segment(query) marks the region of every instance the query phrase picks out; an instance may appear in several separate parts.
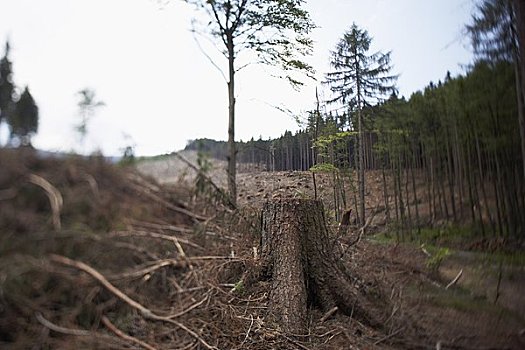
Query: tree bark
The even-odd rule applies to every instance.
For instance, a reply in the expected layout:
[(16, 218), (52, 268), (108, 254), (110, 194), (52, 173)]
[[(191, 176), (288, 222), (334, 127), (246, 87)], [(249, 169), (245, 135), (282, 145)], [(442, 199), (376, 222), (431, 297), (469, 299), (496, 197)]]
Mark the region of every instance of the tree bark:
[(227, 170), (228, 190), (230, 201), (234, 204), (236, 204), (237, 197), (236, 178), (236, 154), (237, 156), (235, 141), (235, 68), (234, 63), (235, 57), (233, 37), (233, 34), (227, 36), (228, 61), (229, 65), (228, 97), (229, 101), (229, 113), (228, 136), (228, 166)]
[(262, 232), (261, 249), (264, 269), (272, 279), (272, 290), (270, 300), (270, 311), (273, 318), (284, 332), (295, 334), (305, 334), (307, 327), (307, 306), (318, 307), (324, 310), (328, 310), (335, 306), (346, 315), (351, 315), (372, 326), (380, 325), (379, 319), (370, 312), (375, 309), (366, 294), (362, 293), (343, 264), (328, 234), (322, 202), (316, 200), (296, 199), (278, 199), (267, 202), (264, 206), (262, 214)]

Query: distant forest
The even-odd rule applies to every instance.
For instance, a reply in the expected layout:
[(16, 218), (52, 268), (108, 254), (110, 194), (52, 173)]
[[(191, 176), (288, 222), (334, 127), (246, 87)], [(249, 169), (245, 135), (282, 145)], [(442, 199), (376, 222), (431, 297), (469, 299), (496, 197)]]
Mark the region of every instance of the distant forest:
[[(467, 74), (454, 77), (447, 74), (442, 82), (431, 83), (422, 91), (415, 92), (408, 100), (393, 94), (385, 102), (364, 109), (364, 130), (365, 170), (381, 170), (386, 188), (393, 188), (393, 193), (385, 194), (385, 198), (394, 197), (395, 208), (391, 210), (399, 222), (411, 221), (410, 226), (420, 226), (416, 185), (417, 179), (423, 179), (427, 187), (425, 196), (430, 197), (432, 221), (470, 222), (479, 228), (479, 234), (520, 234), (525, 226), (524, 185), (522, 178), (519, 125), (516, 116), (517, 104), (513, 65), (507, 62), (492, 63), (480, 62), (471, 68)], [(346, 181), (354, 181), (357, 167), (357, 130), (355, 111), (327, 112), (328, 107), (318, 102), (315, 109), (306, 115), (303, 127), (294, 134), (288, 130), (280, 138), (265, 140), (261, 139), (238, 143), (238, 161), (240, 170), (252, 167), (269, 171), (314, 170), (326, 170), (348, 175)], [(228, 154), (226, 142), (201, 139), (189, 143), (185, 149), (202, 151), (212, 157), (225, 160)]]

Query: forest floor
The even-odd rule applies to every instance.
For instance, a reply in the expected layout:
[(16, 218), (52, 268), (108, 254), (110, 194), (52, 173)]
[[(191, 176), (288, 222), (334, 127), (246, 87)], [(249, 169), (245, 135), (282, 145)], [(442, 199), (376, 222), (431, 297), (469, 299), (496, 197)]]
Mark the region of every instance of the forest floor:
[[(341, 237), (333, 237), (343, 251), (345, 265), (368, 291), (382, 299), (382, 327), (370, 327), (356, 319), (338, 312), (332, 315), (312, 307), (309, 313), (309, 333), (304, 335), (284, 334), (267, 319), (271, 285), (266, 281), (248, 281), (243, 277), (259, 263), (255, 252), (259, 242), (257, 226), (260, 209), (265, 200), (278, 197), (312, 198), (314, 194), (312, 174), (305, 172), (256, 173), (240, 172), (239, 177), (239, 211), (230, 210), (209, 193), (196, 197), (193, 187), (194, 173), (180, 160), (165, 158), (140, 162), (135, 169), (118, 167), (98, 158), (39, 159), (31, 152), (0, 150), (0, 349), (402, 349), (521, 349), (525, 347), (525, 314), (524, 309), (525, 263), (498, 259), (496, 255), (452, 249), (445, 254), (441, 247), (413, 243), (395, 244), (384, 224), (386, 214), (379, 209), (382, 196), (380, 177), (372, 173), (368, 175), (370, 207), (376, 214), (370, 225), (371, 234), (352, 246), (358, 236), (356, 225)], [(316, 180), (317, 196), (324, 201), (328, 217), (332, 216), (333, 195), (330, 175), (319, 175)], [(220, 186), (224, 185), (223, 163), (215, 161), (210, 176)], [(184, 154), (190, 161), (195, 162), (195, 154)], [(459, 280), (451, 284), (460, 271)]]

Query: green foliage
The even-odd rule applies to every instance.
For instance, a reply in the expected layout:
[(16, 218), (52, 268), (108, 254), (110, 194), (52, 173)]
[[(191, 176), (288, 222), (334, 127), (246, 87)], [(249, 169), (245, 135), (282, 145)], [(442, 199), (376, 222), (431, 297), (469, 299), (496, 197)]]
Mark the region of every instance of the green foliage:
[(308, 76), (313, 77), (313, 68), (303, 59), (312, 53), (313, 42), (309, 35), (315, 27), (307, 11), (302, 8), (305, 0), (254, 0), (250, 1), (242, 0), (227, 1), (205, 0), (185, 0), (186, 2), (194, 5), (209, 15), (209, 22), (202, 25), (202, 29), (218, 40), (218, 45), (222, 46), (224, 56), (233, 60), (237, 58), (239, 52), (251, 51), (257, 54), (257, 63), (279, 68), (281, 73), (275, 75), (287, 80), (294, 86), (299, 86), (303, 84), (293, 72), (304, 73)]
[(444, 260), (446, 258), (451, 254), (450, 250), (447, 248), (439, 248), (432, 256), (428, 258), (426, 262), (426, 266), (430, 269), (434, 271), (437, 271)]
[(195, 182), (195, 194), (200, 195), (205, 194), (211, 190), (214, 190), (209, 188), (209, 181), (207, 177), (209, 172), (212, 168), (212, 164), (209, 159), (206, 153), (201, 150), (199, 150), (197, 154), (197, 161), (198, 171), (196, 175)]
[(339, 169), (332, 164), (328, 163), (319, 163), (321, 164), (317, 164), (310, 168), (310, 171), (315, 172), (324, 172), (331, 173), (339, 171), (337, 170)]

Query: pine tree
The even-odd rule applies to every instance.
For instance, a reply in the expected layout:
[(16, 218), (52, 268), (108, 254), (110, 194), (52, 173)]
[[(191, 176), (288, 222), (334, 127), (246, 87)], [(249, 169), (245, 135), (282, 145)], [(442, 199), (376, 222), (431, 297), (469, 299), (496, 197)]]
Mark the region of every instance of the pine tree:
[(351, 27), (343, 36), (332, 53), (330, 63), (334, 71), (326, 74), (326, 82), (335, 96), (330, 102), (348, 104), (350, 109), (356, 110), (359, 139), (359, 178), (360, 212), (361, 223), (365, 225), (365, 198), (364, 159), (364, 138), (363, 109), (382, 100), (386, 96), (395, 91), (395, 83), (397, 76), (389, 75), (392, 68), (390, 61), (390, 52), (384, 54), (380, 52), (368, 54), (372, 40), (367, 31), (360, 28), (354, 23)]
[(31, 136), (36, 133), (38, 129), (39, 110), (27, 86), (25, 88), (19, 99), (15, 105), (14, 112), (8, 116), (8, 120), (11, 130), (11, 138), (18, 138), (20, 145), (26, 146), (31, 145)]
[(208, 15), (210, 20), (206, 27), (206, 31), (214, 38), (222, 49), (222, 53), (228, 62), (228, 74), (223, 76), (227, 82), (229, 103), (228, 144), (228, 190), (231, 201), (235, 204), (237, 195), (236, 184), (236, 160), (237, 152), (235, 142), (235, 81), (236, 73), (245, 66), (237, 67), (238, 59), (241, 53), (250, 52), (257, 56), (257, 63), (278, 67), (284, 72), (283, 78), (287, 79), (293, 86), (300, 86), (301, 82), (291, 73), (296, 72), (312, 73), (312, 67), (302, 61), (303, 57), (311, 53), (312, 41), (308, 36), (314, 26), (307, 11), (302, 9), (303, 0), (184, 0), (200, 9)]
[(0, 61), (0, 125), (3, 121), (8, 119), (8, 117), (12, 112), (14, 108), (14, 86), (12, 78), (12, 64), (9, 59), (9, 55), (10, 47), (9, 42), (6, 42), (5, 48), (5, 52), (4, 56)]

